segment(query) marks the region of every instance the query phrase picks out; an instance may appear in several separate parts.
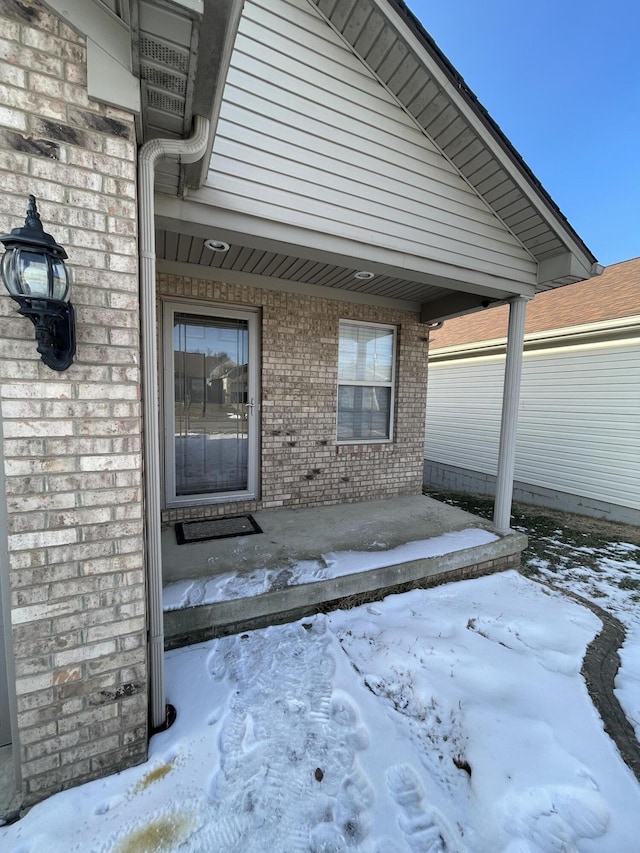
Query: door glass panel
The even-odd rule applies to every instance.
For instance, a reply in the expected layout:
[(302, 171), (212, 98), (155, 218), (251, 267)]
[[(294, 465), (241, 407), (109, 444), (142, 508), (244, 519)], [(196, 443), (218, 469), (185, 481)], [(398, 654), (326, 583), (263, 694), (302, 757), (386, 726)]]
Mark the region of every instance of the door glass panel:
[(247, 320), (216, 317), (176, 312), (173, 316), (175, 431), (175, 478), (176, 496), (202, 495), (246, 490), (248, 486), (248, 380), (249, 329)]

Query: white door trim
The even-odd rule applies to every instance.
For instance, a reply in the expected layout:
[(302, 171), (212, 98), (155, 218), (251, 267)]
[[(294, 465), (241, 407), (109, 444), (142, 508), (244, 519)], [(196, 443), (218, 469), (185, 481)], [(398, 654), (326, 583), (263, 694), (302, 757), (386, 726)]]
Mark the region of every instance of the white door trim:
[[(260, 366), (259, 329), (260, 309), (238, 308), (207, 303), (196, 303), (188, 301), (164, 301), (163, 306), (163, 362), (164, 462), (165, 501), (168, 508), (258, 499), (259, 490), (260, 406), (259, 387)], [(182, 496), (176, 495), (175, 456), (174, 359), (173, 334), (173, 320), (175, 312), (222, 318), (246, 320), (248, 328), (249, 363), (248, 376), (248, 401), (254, 405), (247, 405), (248, 453), (247, 488), (243, 490)]]

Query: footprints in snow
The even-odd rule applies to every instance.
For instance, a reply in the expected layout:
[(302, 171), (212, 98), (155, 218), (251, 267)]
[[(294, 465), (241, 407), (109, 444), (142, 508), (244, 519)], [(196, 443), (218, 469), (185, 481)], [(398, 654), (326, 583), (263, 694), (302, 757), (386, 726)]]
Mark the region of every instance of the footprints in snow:
[(515, 849), (533, 853), (555, 853), (559, 851), (571, 851), (581, 849), (580, 840), (598, 838), (606, 832), (610, 817), (608, 809), (602, 797), (595, 791), (568, 785), (558, 785), (533, 788), (507, 795), (498, 806), (498, 816), (504, 829), (513, 836), (522, 840), (523, 844)]
[[(392, 840), (381, 847), (371, 835), (374, 800), (373, 786), (359, 765), (358, 752), (369, 746), (369, 733), (360, 723), (358, 710), (346, 695), (333, 688), (334, 661), (329, 652), (324, 620), (318, 618), (309, 623), (286, 626), (287, 640), (279, 645), (268, 638), (269, 632), (254, 632), (220, 640), (208, 660), (208, 671), (213, 679), (230, 679), (236, 686), (219, 734), (220, 768), (212, 780), (208, 798), (213, 821), (199, 833), (203, 844), (213, 825), (224, 831), (224, 845), (210, 849), (224, 849), (226, 853), (259, 853), (286, 849), (288, 853), (349, 853), (354, 850), (389, 853), (396, 849)], [(398, 809), (398, 823), (409, 849), (415, 853), (464, 853), (442, 814), (427, 805), (418, 774), (406, 764), (390, 769), (387, 778), (390, 797)]]
[(334, 661), (329, 652), (324, 620), (319, 617), (303, 627), (300, 622), (277, 630), (286, 633), (285, 642), (278, 643), (269, 637), (269, 629), (220, 640), (208, 660), (208, 671), (213, 679), (229, 679), (236, 687), (225, 714), (219, 736), (220, 767), (211, 782), (208, 799), (212, 815), (212, 826), (225, 827), (225, 844), (211, 849), (224, 849), (226, 853), (260, 853), (266, 850), (282, 850), (285, 841), (287, 853), (338, 853), (342, 851), (372, 849), (370, 812), (374, 791), (357, 763), (357, 752), (369, 745), (368, 731), (360, 724), (357, 710), (345, 696), (333, 689)]
[(399, 823), (409, 847), (415, 853), (457, 853), (460, 849), (456, 844), (443, 816), (435, 808), (429, 808), (424, 802), (424, 791), (417, 775), (411, 766), (405, 764), (390, 768), (387, 773), (387, 783), (391, 794), (400, 809)]

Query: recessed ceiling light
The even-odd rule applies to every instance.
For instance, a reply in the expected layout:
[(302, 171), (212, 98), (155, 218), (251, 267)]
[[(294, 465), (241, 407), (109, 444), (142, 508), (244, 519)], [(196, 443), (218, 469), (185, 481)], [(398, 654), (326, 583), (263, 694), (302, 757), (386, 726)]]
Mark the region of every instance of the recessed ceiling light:
[(354, 278), (361, 280), (369, 280), (374, 277), (374, 273), (370, 271), (363, 270), (355, 273)]
[(213, 239), (207, 239), (204, 243), (206, 248), (213, 252), (227, 252), (231, 246), (226, 242)]

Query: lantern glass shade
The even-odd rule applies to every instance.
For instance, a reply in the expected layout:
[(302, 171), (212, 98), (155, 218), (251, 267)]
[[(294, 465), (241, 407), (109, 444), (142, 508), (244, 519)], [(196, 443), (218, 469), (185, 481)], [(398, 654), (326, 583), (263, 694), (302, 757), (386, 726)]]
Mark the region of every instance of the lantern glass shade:
[(31, 299), (51, 299), (68, 303), (70, 295), (70, 282), (68, 272), (62, 260), (44, 252), (21, 247), (7, 249), (2, 259), (2, 275), (12, 296), (25, 297)]

